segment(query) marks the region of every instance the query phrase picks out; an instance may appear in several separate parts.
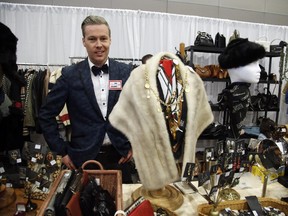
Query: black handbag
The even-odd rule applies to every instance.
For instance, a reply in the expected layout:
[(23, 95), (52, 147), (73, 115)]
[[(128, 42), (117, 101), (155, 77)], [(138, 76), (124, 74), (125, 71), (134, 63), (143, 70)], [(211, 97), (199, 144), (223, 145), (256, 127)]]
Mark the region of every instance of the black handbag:
[(226, 46), (226, 37), (222, 34), (221, 34), (218, 32), (215, 37), (215, 46), (219, 48), (225, 48)]
[(260, 76), (260, 80), (267, 80), (268, 77), (268, 73), (266, 72), (265, 67), (260, 64), (259, 63), (260, 70), (261, 68)]
[(99, 185), (96, 183), (96, 179), (93, 177), (89, 176), (89, 180), (86, 186), (84, 186), (83, 190), (80, 194), (80, 205), (81, 211), (83, 216), (110, 216), (115, 214), (116, 210), (116, 206), (115, 201), (108, 191), (104, 189)]
[(252, 110), (258, 111), (267, 110), (273, 110), (278, 109), (279, 105), (278, 99), (277, 95), (271, 94), (271, 93), (268, 89), (267, 93), (259, 93), (256, 95), (252, 95), (251, 98), (251, 105), (250, 105)]
[(205, 32), (201, 32), (199, 31), (197, 36), (194, 42), (194, 45), (197, 46), (204, 46), (213, 47), (215, 46), (214, 43), (213, 39), (210, 34), (209, 34)]

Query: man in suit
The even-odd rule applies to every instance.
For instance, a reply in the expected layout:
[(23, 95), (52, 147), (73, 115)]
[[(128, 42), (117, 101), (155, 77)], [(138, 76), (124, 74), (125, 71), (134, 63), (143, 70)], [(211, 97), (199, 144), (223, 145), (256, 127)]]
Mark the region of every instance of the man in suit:
[[(129, 162), (132, 157), (132, 152), (130, 143), (126, 137), (112, 126), (108, 120), (109, 115), (117, 102), (123, 86), (128, 78), (132, 69), (129, 65), (113, 60), (108, 57), (111, 43), (111, 31), (108, 23), (103, 17), (95, 16), (89, 16), (84, 19), (81, 26), (83, 35), (82, 42), (87, 51), (88, 58), (74, 65), (63, 68), (62, 73), (49, 93), (39, 113), (39, 121), (44, 137), (52, 151), (55, 151), (63, 156), (62, 161), (69, 169), (75, 169), (79, 167), (87, 160), (97, 160), (102, 163), (105, 169), (118, 169), (122, 170), (123, 178), (123, 182), (127, 183), (131, 182)], [(71, 124), (71, 141), (64, 141), (59, 134), (56, 117), (62, 109), (66, 102), (69, 117)]]

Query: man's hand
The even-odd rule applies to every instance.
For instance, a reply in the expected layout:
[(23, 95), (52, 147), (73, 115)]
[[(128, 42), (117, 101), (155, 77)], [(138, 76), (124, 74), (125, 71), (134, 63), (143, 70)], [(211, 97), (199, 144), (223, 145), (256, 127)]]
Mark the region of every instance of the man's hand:
[(66, 165), (67, 168), (71, 170), (76, 170), (76, 168), (69, 156), (70, 155), (64, 155), (66, 156), (62, 157), (62, 162), (65, 166)]
[(133, 155), (132, 149), (130, 149), (126, 157), (123, 156), (118, 162), (118, 164), (122, 164), (127, 162), (131, 160)]

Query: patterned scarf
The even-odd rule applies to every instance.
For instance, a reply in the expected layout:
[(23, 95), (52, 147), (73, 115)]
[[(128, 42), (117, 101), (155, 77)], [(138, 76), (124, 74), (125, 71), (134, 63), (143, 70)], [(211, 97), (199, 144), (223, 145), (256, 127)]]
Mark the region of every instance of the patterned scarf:
[(173, 154), (175, 159), (179, 159), (183, 152), (185, 129), (186, 124), (187, 108), (186, 100), (184, 93), (183, 102), (182, 100), (177, 103), (177, 98), (179, 97), (181, 90), (183, 86), (183, 81), (180, 72), (176, 68), (172, 60), (165, 59), (160, 61), (157, 78), (157, 85), (161, 100), (165, 101), (166, 104), (171, 104), (171, 106), (164, 106), (162, 103), (162, 110), (164, 111), (168, 132), (169, 130), (169, 136), (171, 144)]

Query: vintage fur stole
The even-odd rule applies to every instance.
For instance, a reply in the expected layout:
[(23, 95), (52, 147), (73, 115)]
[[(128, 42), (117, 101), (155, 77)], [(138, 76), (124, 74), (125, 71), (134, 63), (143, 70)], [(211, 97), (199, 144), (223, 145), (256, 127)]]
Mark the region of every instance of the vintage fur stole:
[(181, 76), (185, 78), (185, 73), (188, 73), (188, 83), (190, 91), (185, 93), (187, 101), (187, 117), (188, 115), (185, 137), (185, 143), (183, 159), (184, 166), (187, 162), (194, 162), (195, 158), (195, 154), (196, 142), (200, 134), (213, 120), (213, 116), (201, 78), (189, 67), (185, 66), (177, 56), (171, 53), (166, 52), (162, 52), (155, 55), (144, 64), (138, 67), (133, 70), (123, 89), (118, 102), (115, 106), (109, 118), (112, 125), (126, 135), (130, 141), (132, 146), (134, 158), (141, 182), (144, 188), (150, 190), (160, 189), (166, 185), (171, 183), (179, 178), (179, 176), (171, 148), (169, 137), (163, 112), (158, 112), (159, 102), (151, 91), (150, 98), (147, 98), (147, 89), (145, 89), (145, 71), (148, 71), (148, 76), (151, 88), (157, 91), (156, 76), (159, 62), (163, 56), (167, 56), (168, 58), (175, 59), (179, 62)]

